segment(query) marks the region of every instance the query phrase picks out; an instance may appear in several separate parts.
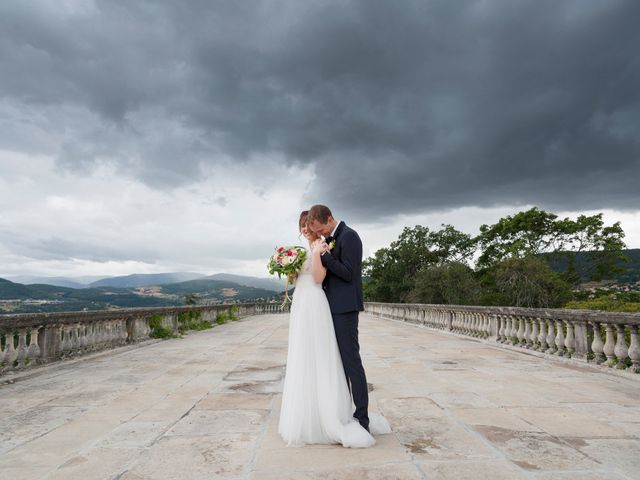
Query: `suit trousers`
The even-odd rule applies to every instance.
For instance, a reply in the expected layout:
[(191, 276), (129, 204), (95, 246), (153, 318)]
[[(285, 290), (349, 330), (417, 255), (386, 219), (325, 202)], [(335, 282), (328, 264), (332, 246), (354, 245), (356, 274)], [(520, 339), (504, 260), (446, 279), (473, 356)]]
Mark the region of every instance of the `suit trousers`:
[(352, 396), (355, 407), (355, 411), (353, 415), (364, 428), (368, 429), (369, 424), (368, 409), (368, 389), (366, 377), (359, 352), (358, 331), (358, 311), (338, 314), (332, 313), (334, 328), (347, 382)]

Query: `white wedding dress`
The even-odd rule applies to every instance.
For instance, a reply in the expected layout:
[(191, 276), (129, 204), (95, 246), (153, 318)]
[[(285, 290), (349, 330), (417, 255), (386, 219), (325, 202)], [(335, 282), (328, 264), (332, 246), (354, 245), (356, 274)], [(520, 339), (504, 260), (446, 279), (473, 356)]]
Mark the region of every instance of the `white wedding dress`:
[[(278, 431), (289, 446), (300, 446), (306, 444), (341, 444), (345, 447), (360, 448), (375, 445), (375, 438), (351, 415), (354, 410), (339, 351), (328, 301), (320, 284), (315, 283), (311, 271), (311, 257), (305, 263), (298, 277), (290, 312), (288, 352)], [(390, 426), (383, 416), (369, 412), (369, 429), (374, 434), (391, 432)]]

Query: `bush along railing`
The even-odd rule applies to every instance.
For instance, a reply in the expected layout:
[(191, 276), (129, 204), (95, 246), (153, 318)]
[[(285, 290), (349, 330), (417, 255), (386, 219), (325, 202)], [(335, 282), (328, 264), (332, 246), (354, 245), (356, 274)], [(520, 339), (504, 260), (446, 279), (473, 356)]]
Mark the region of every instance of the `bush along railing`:
[(170, 338), (190, 330), (200, 330), (233, 320), (253, 315), (287, 312), (277, 304), (270, 303), (260, 304), (248, 304), (122, 309), (118, 310), (0, 315), (0, 374), (62, 359), (139, 342), (153, 338)]
[(490, 307), (443, 305), (371, 303), (365, 303), (365, 311), (375, 316), (408, 322), (472, 337), (485, 339), (501, 344), (510, 345), (551, 355), (567, 357), (640, 373), (640, 347), (638, 333), (640, 326), (640, 313), (620, 313), (584, 310), (520, 308), (512, 307)]

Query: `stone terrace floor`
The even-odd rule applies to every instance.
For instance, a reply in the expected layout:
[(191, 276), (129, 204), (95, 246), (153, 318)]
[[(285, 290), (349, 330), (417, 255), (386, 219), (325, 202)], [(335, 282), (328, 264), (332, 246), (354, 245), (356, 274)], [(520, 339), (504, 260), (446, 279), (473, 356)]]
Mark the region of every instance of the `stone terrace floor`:
[(372, 387), (370, 408), (386, 415), (395, 432), (378, 436), (375, 447), (355, 450), (333, 445), (286, 447), (277, 433), (288, 332), (286, 315), (255, 316), (167, 341), (157, 341), (43, 367), (12, 384), (0, 386), (0, 476), (4, 479), (198, 479), (233, 478), (271, 480), (294, 479), (461, 479), (612, 480), (640, 478), (640, 379), (607, 373), (590, 367), (498, 348), (486, 343), (423, 328), (361, 315), (360, 336), (364, 364)]

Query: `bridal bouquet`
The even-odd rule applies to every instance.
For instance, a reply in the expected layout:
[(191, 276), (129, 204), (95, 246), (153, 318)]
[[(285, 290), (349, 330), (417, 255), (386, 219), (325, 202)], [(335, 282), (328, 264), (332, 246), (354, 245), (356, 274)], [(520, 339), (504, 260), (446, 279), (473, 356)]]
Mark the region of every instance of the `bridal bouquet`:
[(284, 274), (286, 278), (285, 297), (282, 306), (291, 301), (288, 295), (289, 284), (294, 282), (296, 275), (300, 270), (307, 256), (307, 251), (304, 247), (296, 246), (286, 246), (276, 248), (276, 252), (272, 255), (268, 264), (268, 270), (270, 274), (277, 274), (280, 279)]

